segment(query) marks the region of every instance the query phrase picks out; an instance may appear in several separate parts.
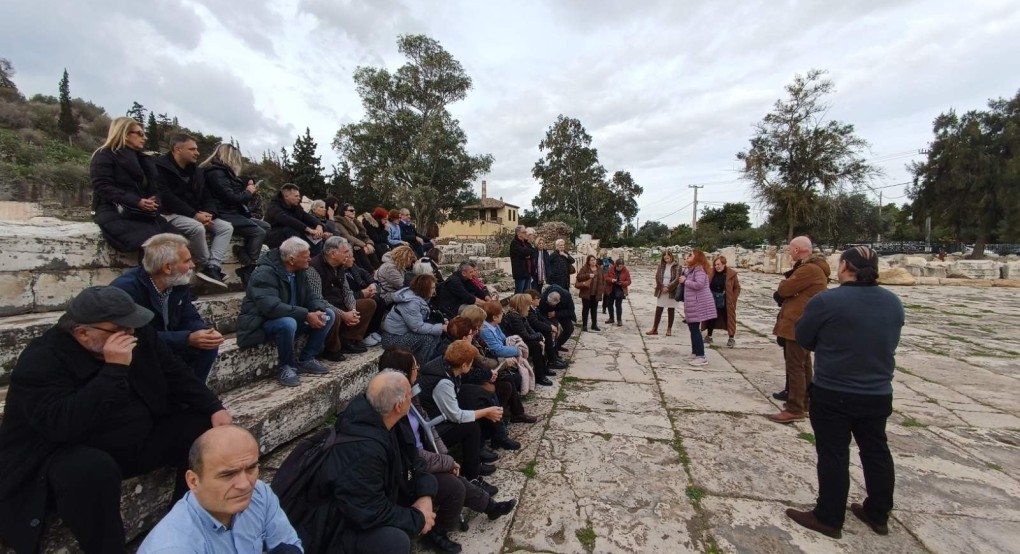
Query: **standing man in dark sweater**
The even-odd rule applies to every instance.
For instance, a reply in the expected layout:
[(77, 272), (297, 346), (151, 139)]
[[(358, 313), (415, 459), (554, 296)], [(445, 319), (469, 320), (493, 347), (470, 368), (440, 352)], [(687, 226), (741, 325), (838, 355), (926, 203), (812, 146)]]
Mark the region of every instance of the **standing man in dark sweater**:
[(850, 504), (851, 512), (880, 536), (888, 533), (888, 515), (893, 506), (894, 468), (885, 431), (887, 419), (892, 411), (892, 380), (895, 368), (895, 353), (905, 319), (904, 307), (896, 295), (878, 286), (878, 255), (868, 247), (860, 246), (843, 252), (838, 267), (840, 287), (818, 295), (809, 302), (796, 326), (796, 339), (802, 347), (815, 353), (815, 369), (811, 392), (810, 421), (815, 435), (819, 489), (816, 507), (810, 511), (787, 510), (786, 514), (800, 525), (834, 538), (840, 538), (849, 490), (849, 442), (852, 435), (859, 448), (867, 492), (865, 502)]

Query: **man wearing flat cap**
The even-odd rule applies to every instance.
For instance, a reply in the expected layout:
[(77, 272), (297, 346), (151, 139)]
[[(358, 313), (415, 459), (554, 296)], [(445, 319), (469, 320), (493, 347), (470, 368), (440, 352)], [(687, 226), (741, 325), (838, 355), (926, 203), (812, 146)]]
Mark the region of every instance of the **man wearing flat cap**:
[(76, 538), (83, 552), (125, 552), (124, 533), (120, 510), (121, 480), (173, 464), (179, 470), (172, 501), (188, 490), (184, 480), (189, 446), (208, 428), (231, 423), (231, 417), (217, 398), (147, 325), (155, 314), (136, 304), (126, 292), (114, 287), (90, 287), (74, 298), (56, 325), (29, 343), (12, 371), (0, 433), (0, 541), (18, 552), (36, 552), (40, 543), (47, 508), (53, 508)]

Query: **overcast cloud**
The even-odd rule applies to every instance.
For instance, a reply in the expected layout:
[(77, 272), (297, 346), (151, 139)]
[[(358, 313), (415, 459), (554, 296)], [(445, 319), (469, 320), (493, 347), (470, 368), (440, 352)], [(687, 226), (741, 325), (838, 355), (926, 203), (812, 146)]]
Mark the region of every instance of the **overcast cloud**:
[[(646, 191), (639, 201), (641, 222), (657, 218), (672, 226), (691, 219), (692, 184), (708, 184), (698, 193), (701, 202), (749, 201), (746, 184), (739, 181), (735, 153), (747, 147), (753, 124), (766, 114), (794, 75), (815, 68), (828, 69), (836, 88), (829, 117), (851, 123), (872, 145), (871, 157), (887, 172), (875, 187), (909, 181), (905, 166), (931, 138), (931, 121), (942, 111), (983, 108), (989, 98), (1014, 95), (1020, 87), (1020, 4), (1014, 0), (936, 1), (847, 0), (843, 2), (715, 0), (692, 1), (528, 0), (511, 3), (391, 0), (94, 0), (6, 1), (0, 21), (0, 55), (15, 64), (15, 80), (24, 93), (56, 94), (62, 69), (70, 72), (72, 94), (89, 99), (116, 115), (125, 112), (135, 100), (156, 111), (176, 115), (184, 125), (238, 140), (249, 155), (290, 145), (309, 126), (327, 166), (337, 160), (329, 145), (340, 125), (358, 120), (363, 113), (350, 76), (359, 64), (396, 68), (404, 61), (396, 50), (396, 35), (424, 33), (438, 40), (464, 67), (475, 84), (467, 100), (451, 107), (468, 136), (470, 152), (492, 154), (496, 160), (487, 179), (489, 194), (528, 208), (539, 187), (530, 176), (544, 133), (560, 113), (579, 119), (591, 134), (607, 171), (628, 170)], [(886, 201), (905, 202), (901, 186), (882, 189)]]

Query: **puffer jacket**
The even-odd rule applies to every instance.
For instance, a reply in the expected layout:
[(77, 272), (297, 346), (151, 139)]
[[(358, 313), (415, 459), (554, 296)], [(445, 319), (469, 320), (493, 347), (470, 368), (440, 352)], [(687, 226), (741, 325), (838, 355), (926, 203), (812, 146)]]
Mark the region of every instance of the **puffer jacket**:
[(773, 334), (788, 340), (796, 340), (795, 326), (803, 313), (805, 307), (810, 299), (819, 293), (827, 289), (830, 268), (825, 257), (818, 255), (813, 255), (796, 263), (791, 271), (790, 276), (779, 283), (777, 293), (783, 300)]
[(283, 317), (291, 317), (299, 322), (304, 321), (308, 313), (314, 311), (328, 311), (329, 304), (320, 296), (314, 294), (309, 285), (306, 270), (297, 271), (294, 275), (296, 281), (297, 297), (293, 303), (290, 302), (291, 291), (287, 272), (280, 257), (279, 249), (273, 249), (261, 256), (255, 269), (251, 276), (238, 318), (237, 343), (240, 348), (254, 347), (267, 341), (262, 326), (266, 321)]
[(686, 270), (686, 280), (684, 284), (684, 309), (685, 317), (688, 323), (697, 323), (714, 319), (718, 316), (713, 296), (710, 289), (708, 276), (700, 265)]
[(392, 258), (392, 252), (387, 252), (382, 259), (382, 265), (375, 271), (375, 278), (378, 285), (378, 295), (388, 304), (394, 303), (394, 294), (404, 286), (405, 269), (397, 267)]
[(414, 293), (410, 288), (402, 288), (393, 295), (394, 304), (384, 320), (382, 326), (383, 332), (398, 335), (403, 335), (407, 333), (413, 333), (437, 336), (442, 335), (442, 324), (428, 323), (430, 309), (428, 301)]

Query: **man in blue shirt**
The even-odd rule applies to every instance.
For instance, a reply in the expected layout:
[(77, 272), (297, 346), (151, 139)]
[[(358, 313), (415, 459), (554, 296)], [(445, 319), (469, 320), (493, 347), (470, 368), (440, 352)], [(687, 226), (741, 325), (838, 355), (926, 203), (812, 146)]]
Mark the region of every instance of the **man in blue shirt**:
[(302, 544), (271, 488), (259, 479), (259, 446), (254, 437), (242, 427), (231, 425), (212, 428), (196, 439), (189, 453), (189, 469), (186, 474), (186, 481), (190, 490), (152, 530), (138, 550), (139, 554), (174, 553), (216, 554), (266, 552), (273, 554), (299, 554), (303, 552)]

